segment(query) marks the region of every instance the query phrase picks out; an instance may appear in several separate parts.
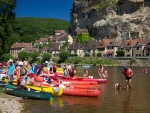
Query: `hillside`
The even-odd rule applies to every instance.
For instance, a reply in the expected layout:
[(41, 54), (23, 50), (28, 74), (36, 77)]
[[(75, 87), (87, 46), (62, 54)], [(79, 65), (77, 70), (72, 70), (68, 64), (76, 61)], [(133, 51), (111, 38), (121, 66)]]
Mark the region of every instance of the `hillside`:
[(64, 20), (51, 18), (16, 18), (16, 23), (14, 23), (14, 34), (13, 38), (14, 42), (32, 42), (42, 37), (44, 38), (45, 37), (49, 37), (50, 35), (54, 35), (55, 30), (58, 30), (63, 29), (67, 31), (65, 32), (68, 32), (69, 24), (70, 23)]
[(150, 35), (150, 1), (148, 0), (74, 0), (70, 13), (71, 17), (70, 26), (70, 34), (72, 35), (76, 35), (78, 30), (79, 31), (86, 28), (88, 29), (91, 36), (97, 39), (101, 39), (106, 37), (109, 38), (115, 38), (130, 39), (142, 37), (149, 37)]

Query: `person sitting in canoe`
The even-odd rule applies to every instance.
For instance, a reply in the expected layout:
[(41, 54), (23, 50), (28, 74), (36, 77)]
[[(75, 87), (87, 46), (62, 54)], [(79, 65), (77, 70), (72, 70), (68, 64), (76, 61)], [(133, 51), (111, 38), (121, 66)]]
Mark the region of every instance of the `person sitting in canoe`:
[(88, 76), (88, 71), (89, 70), (85, 69), (83, 74), (85, 78), (86, 77)]

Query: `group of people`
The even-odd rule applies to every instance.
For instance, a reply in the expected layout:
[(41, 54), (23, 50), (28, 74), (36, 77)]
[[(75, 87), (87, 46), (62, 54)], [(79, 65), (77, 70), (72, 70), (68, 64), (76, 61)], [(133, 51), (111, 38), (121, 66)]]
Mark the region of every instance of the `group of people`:
[[(21, 86), (25, 86), (28, 77), (31, 81), (34, 76), (44, 75), (51, 74), (56, 74), (58, 76), (56, 72), (57, 68), (56, 62), (55, 64), (52, 60), (51, 58), (49, 62), (47, 60), (45, 63), (39, 64), (34, 64), (30, 65), (27, 60), (26, 58), (22, 60), (16, 60), (14, 63), (12, 59), (10, 59), (7, 63), (7, 70), (8, 82), (12, 82), (14, 78), (13, 74), (14, 76), (15, 74), (15, 79), (17, 79), (19, 85), (20, 84)], [(133, 72), (129, 67), (125, 66), (123, 66), (123, 70), (124, 69), (122, 73), (125, 75), (126, 87), (127, 89), (131, 89), (131, 80), (133, 73)], [(61, 66), (64, 70), (64, 75), (66, 78), (70, 76), (73, 77), (75, 74), (73, 69), (70, 63), (64, 64), (62, 62)], [(100, 65), (98, 69), (98, 75), (103, 79), (107, 78), (108, 72), (107, 74), (107, 69)], [(88, 76), (88, 69), (85, 69), (83, 73), (83, 76), (86, 77)]]
[(56, 73), (57, 66), (56, 65), (52, 60), (51, 58), (49, 63), (47, 60), (45, 63), (40, 64), (36, 65), (38, 64), (34, 64), (30, 65), (27, 60), (26, 58), (22, 60), (16, 60), (15, 62), (11, 59), (8, 60), (7, 65), (7, 70), (8, 82), (10, 83), (15, 79), (16, 79), (18, 84), (24, 87), (27, 85), (25, 85), (28, 80), (28, 82), (34, 80), (34, 76), (38, 76), (42, 74), (51, 74)]
[[(108, 75), (107, 70), (108, 69), (104, 68), (100, 63), (100, 65), (98, 69), (98, 73), (99, 77), (103, 79), (107, 78)], [(88, 75), (88, 70), (89, 69), (85, 68), (83, 74), (84, 77), (87, 77)]]

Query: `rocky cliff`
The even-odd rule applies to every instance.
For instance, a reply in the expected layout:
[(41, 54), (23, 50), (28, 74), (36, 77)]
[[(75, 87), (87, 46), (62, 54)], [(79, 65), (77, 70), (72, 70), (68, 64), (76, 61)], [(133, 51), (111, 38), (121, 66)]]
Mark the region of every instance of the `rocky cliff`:
[(131, 39), (141, 37), (149, 37), (150, 35), (150, 1), (148, 0), (74, 0), (72, 7), (70, 11), (70, 34), (74, 35), (74, 37), (77, 33), (77, 32), (85, 28), (89, 30), (90, 35), (96, 38), (97, 39), (101, 39), (106, 37), (109, 38), (116, 38)]

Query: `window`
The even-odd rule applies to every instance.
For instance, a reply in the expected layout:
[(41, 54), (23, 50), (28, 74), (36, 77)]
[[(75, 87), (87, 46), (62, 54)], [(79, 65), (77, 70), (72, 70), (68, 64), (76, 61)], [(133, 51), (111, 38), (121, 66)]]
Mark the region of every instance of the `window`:
[(129, 52), (129, 49), (127, 49), (127, 52)]
[(137, 47), (137, 50), (139, 50), (139, 47)]
[(112, 48), (113, 49), (114, 49), (113, 45)]

